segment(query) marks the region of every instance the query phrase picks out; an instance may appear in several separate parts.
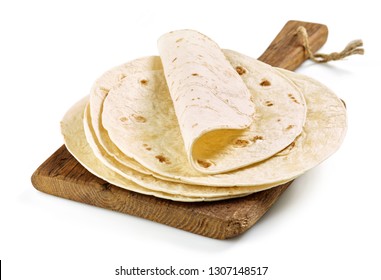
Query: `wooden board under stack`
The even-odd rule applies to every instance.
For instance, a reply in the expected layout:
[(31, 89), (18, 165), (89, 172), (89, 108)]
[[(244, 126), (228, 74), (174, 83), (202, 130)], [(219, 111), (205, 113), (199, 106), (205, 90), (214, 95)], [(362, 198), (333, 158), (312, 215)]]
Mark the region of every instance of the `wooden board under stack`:
[[(271, 189), (240, 198), (214, 202), (199, 202), (193, 203), (177, 202), (158, 198), (137, 193), (116, 187), (93, 175), (80, 165), (63, 145), (37, 169), (32, 176), (32, 184), (38, 190), (56, 196), (112, 210), (140, 217), (194, 233), (205, 236), (218, 239), (227, 239), (238, 235), (246, 231), (256, 223), (276, 201), (292, 182), (287, 183)], [(328, 31), (326, 25), (296, 21), (289, 21), (283, 28), (260, 58), (258, 59), (271, 65), (294, 71), (307, 58), (300, 39), (295, 32), (299, 26), (304, 26), (308, 32), (311, 49), (314, 53), (327, 41)]]

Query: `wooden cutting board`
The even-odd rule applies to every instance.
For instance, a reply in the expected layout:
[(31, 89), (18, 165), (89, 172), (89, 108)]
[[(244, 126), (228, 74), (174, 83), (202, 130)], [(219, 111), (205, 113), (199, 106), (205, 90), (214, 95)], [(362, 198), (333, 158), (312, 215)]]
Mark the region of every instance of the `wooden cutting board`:
[[(287, 183), (274, 188), (244, 197), (224, 201), (188, 203), (171, 201), (137, 193), (116, 187), (93, 175), (80, 165), (63, 145), (37, 169), (32, 176), (32, 184), (38, 190), (56, 196), (112, 210), (140, 217), (205, 236), (218, 239), (227, 239), (238, 235), (246, 231), (256, 223), (276, 201), (292, 182)], [(309, 34), (311, 48), (315, 52), (327, 42), (328, 30), (325, 25), (296, 21), (289, 21), (283, 28), (259, 59), (271, 65), (291, 70), (295, 70), (302, 62), (306, 60), (306, 56), (300, 40), (296, 34), (298, 26), (304, 26)]]

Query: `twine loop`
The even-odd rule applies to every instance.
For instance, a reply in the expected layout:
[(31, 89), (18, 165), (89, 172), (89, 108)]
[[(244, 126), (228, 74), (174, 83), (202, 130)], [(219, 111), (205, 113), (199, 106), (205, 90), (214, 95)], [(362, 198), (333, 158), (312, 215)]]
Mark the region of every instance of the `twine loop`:
[(320, 63), (325, 63), (331, 61), (340, 60), (346, 57), (352, 55), (357, 54), (364, 55), (364, 49), (362, 48), (363, 44), (362, 40), (356, 40), (352, 41), (340, 52), (333, 52), (329, 54), (321, 54), (323, 53), (314, 54), (311, 49), (308, 36), (307, 30), (302, 26), (298, 26), (296, 33), (302, 40), (304, 48), (308, 58), (315, 62)]

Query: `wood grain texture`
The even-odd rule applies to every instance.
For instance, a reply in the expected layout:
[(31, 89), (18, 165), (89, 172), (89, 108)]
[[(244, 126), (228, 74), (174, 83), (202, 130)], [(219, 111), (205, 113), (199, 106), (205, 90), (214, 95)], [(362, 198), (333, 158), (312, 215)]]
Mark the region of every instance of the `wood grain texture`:
[(300, 66), (307, 58), (307, 54), (304, 50), (301, 39), (297, 36), (296, 31), (299, 26), (305, 27), (309, 36), (310, 47), (314, 53), (324, 45), (328, 37), (328, 30), (327, 26), (320, 24), (297, 21), (289, 21), (275, 38), (263, 54), (258, 59), (271, 65), (290, 70), (294, 70)]
[[(38, 190), (56, 196), (112, 210), (140, 217), (211, 238), (222, 239), (231, 238), (243, 233), (251, 227), (260, 219), (292, 182), (264, 191), (241, 198), (215, 202), (199, 202), (195, 203), (175, 202), (137, 193), (116, 187), (93, 175), (80, 165), (63, 145), (37, 169), (32, 176), (32, 184)], [(259, 59), (274, 66), (286, 68), (293, 71), (305, 60), (304, 51), (295, 35), (296, 28), (301, 25), (305, 27), (310, 35), (311, 45), (316, 50), (324, 44), (327, 38), (328, 31), (326, 26), (318, 24), (294, 21), (289, 21)]]

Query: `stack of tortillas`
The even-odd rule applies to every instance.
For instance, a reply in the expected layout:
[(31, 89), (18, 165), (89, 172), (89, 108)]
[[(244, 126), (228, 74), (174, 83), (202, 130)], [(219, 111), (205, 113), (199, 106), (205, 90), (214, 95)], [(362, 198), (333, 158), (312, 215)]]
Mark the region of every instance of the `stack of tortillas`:
[(342, 142), (346, 131), (346, 110), (340, 99), (324, 85), (306, 76), (273, 67), (245, 55), (229, 50), (221, 50), (217, 44), (204, 35), (192, 30), (181, 30), (164, 34), (158, 41), (159, 56), (144, 57), (111, 69), (97, 80), (91, 90), (90, 96), (81, 100), (69, 110), (62, 121), (61, 126), (67, 148), (84, 167), (97, 176), (116, 186), (140, 193), (178, 201), (211, 201), (243, 196), (279, 185), (294, 179), (320, 163), (337, 150)]

